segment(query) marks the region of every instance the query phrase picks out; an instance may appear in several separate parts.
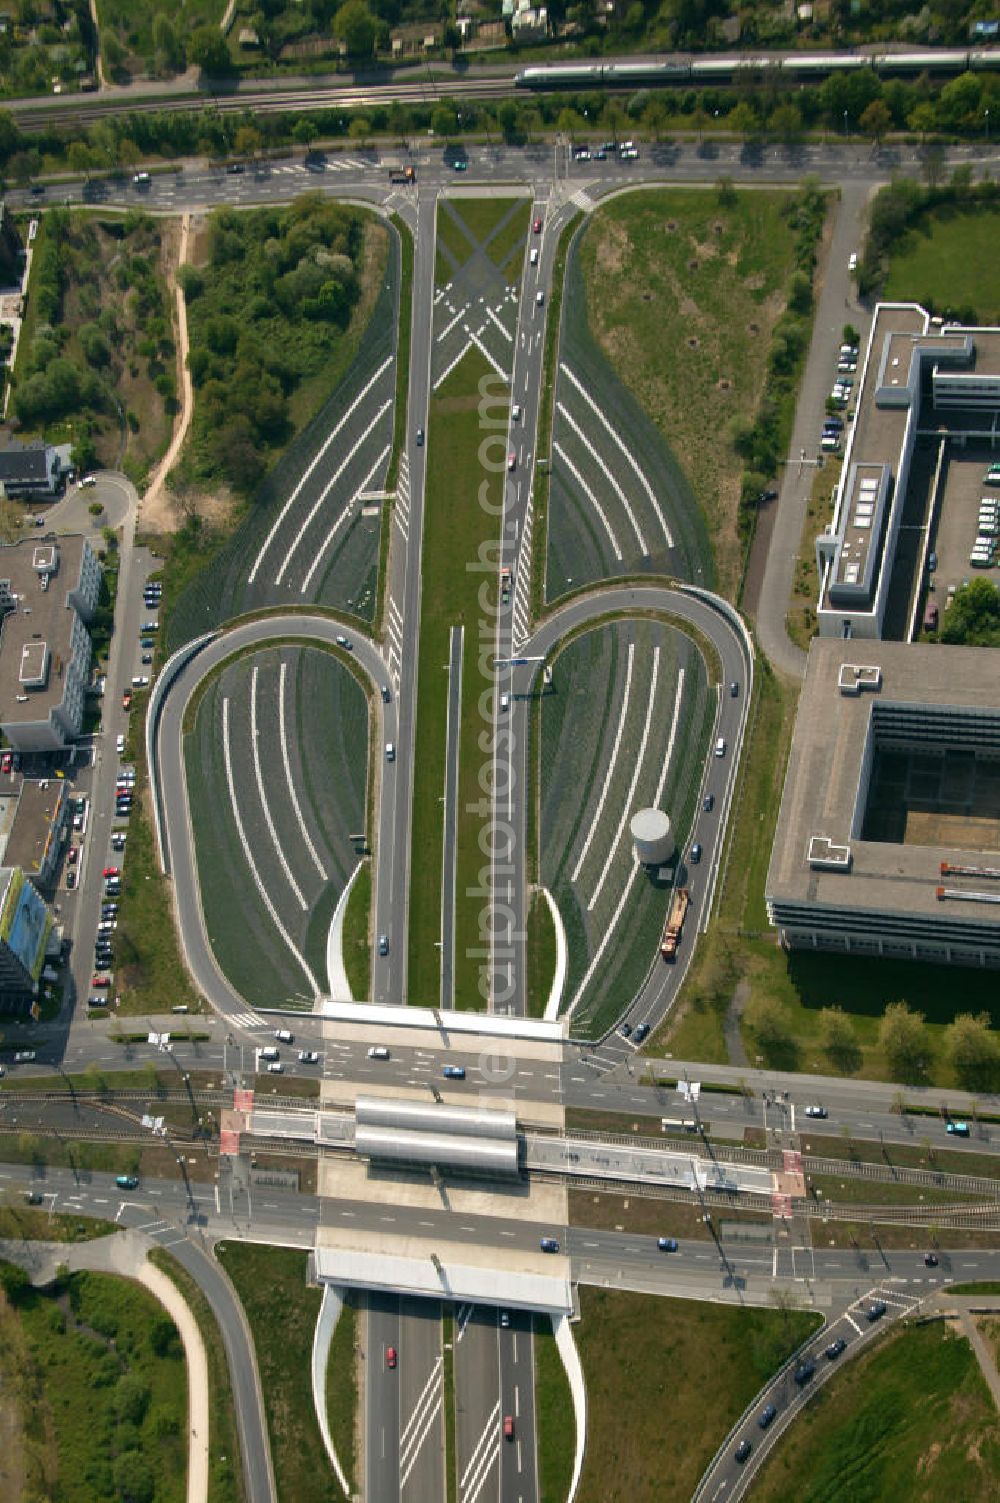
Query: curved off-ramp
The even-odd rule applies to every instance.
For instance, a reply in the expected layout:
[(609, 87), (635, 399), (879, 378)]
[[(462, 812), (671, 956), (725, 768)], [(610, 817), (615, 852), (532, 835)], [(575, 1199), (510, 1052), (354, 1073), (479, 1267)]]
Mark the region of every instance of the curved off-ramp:
[[(266, 649), (274, 640), (301, 640), (304, 645), (336, 646), (346, 627), (328, 616), (295, 613), (268, 616), (242, 623), (203, 641), (185, 659), (181, 653), (171, 660), (169, 681), (150, 709), (147, 745), (152, 795), (161, 837), (162, 866), (172, 875), (176, 923), (187, 967), (195, 984), (217, 1012), (237, 1024), (246, 1017), (247, 1003), (226, 978), (216, 960), (205, 926), (183, 756), (183, 727), (187, 707), (201, 683), (232, 656), (252, 648)], [(387, 668), (379, 649), (352, 626), (353, 657), (369, 681), (369, 703), (381, 702), (376, 687), (387, 679)], [(393, 736), (394, 705), (382, 706), (386, 736)]]

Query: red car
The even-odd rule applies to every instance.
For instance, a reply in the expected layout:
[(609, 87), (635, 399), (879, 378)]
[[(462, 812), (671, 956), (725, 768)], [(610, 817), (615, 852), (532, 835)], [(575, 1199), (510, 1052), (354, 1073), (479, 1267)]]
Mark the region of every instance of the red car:
[(512, 451), (508, 454), (507, 465), (508, 471), (514, 471), (516, 467), (516, 453)]
[(79, 854), (79, 849), (75, 847), (71, 847), (67, 855), (67, 860), (70, 865), (74, 864), (77, 862)]
[(512, 1416), (506, 1415), (503, 1421), (503, 1430), (504, 1438), (509, 1441), (513, 1440), (514, 1436), (514, 1421)]
[(536, 217), (533, 223), (533, 232), (536, 234), (540, 234), (542, 229), (542, 223), (541, 219)]
[(396, 1369), (397, 1363), (397, 1355), (396, 1350), (393, 1346), (389, 1346), (386, 1350), (386, 1364), (388, 1369), (392, 1370)]
[(112, 983), (112, 979), (111, 975), (95, 974), (92, 976), (91, 987), (95, 990), (102, 990), (110, 989)]
[(123, 693), (122, 702), (123, 710), (127, 711), (130, 710), (132, 699), (132, 695), (131, 690), (128, 690)]
[(110, 878), (115, 878), (121, 875), (120, 868), (109, 866), (104, 869), (102, 874), (105, 879)]
[(12, 772), (13, 759), (12, 752), (8, 750), (3, 753), (2, 762), (2, 769), (3, 773), (8, 774)]

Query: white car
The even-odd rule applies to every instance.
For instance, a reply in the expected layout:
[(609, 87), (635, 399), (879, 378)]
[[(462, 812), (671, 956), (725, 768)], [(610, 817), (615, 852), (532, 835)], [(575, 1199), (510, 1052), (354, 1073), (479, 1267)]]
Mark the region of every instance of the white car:
[(298, 1059), (300, 1063), (309, 1064), (315, 1064), (319, 1062), (319, 1056), (318, 1052), (311, 1050), (304, 1050), (298, 1052)]
[(279, 1074), (284, 1073), (284, 1065), (279, 1061), (268, 1063), (268, 1073)]
[(374, 1060), (388, 1060), (390, 1057), (389, 1049), (385, 1046), (371, 1046), (367, 1052), (368, 1058)]
[(116, 739), (116, 750), (119, 755), (123, 754), (125, 749), (125, 737), (123, 734), (119, 734)]
[(856, 252), (852, 252), (849, 257), (848, 268), (849, 272), (853, 272), (857, 269), (858, 263), (858, 255)]

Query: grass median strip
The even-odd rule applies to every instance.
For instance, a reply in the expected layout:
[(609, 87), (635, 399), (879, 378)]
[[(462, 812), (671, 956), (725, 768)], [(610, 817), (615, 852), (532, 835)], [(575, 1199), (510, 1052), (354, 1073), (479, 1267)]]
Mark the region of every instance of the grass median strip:
[[(481, 750), (480, 736), (489, 737), (492, 719), (484, 719), (485, 693), (493, 688), (492, 661), (498, 576), (498, 544), (503, 475), (485, 468), (479, 454), (483, 428), (481, 385), (490, 383), (485, 419), (490, 424), (507, 411), (509, 388), (494, 376), (481, 354), (467, 353), (432, 398), (429, 417), (427, 495), (423, 548), (423, 573), (413, 809), (410, 910), (409, 997), (416, 1003), (437, 1004), (440, 990), (441, 884), (450, 628), (465, 625), (461, 702), (456, 897), (455, 1002), (458, 1007), (482, 1007), (479, 985), (481, 896), (480, 869), (488, 864), (479, 847), (483, 793), (479, 772), (490, 756)], [(493, 445), (488, 462), (497, 463)], [(489, 610), (479, 597), (483, 587)]]
[(357, 1344), (358, 1310), (354, 1295), (349, 1291), (338, 1320), (331, 1343), (328, 1362), (326, 1399), (329, 1426), (335, 1450), (352, 1492), (355, 1486), (357, 1421), (359, 1405), (359, 1374)]
[(527, 953), (528, 959), (528, 1016), (542, 1018), (544, 1014), (555, 975), (556, 961), (556, 931), (548, 901), (542, 891), (536, 889), (531, 898), (528, 917)]
[(370, 997), (371, 976), (370, 914), (371, 906), (371, 863), (366, 859), (361, 865), (350, 892), (344, 917), (342, 946), (344, 963), (352, 998), (360, 1000)]

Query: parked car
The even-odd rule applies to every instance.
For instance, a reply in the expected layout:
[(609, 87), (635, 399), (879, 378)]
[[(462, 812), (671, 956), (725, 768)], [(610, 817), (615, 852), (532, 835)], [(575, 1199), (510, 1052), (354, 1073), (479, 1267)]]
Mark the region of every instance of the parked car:
[(15, 1063), (29, 1063), (36, 1061), (36, 1051), (31, 1049), (16, 1051), (13, 1057)]

